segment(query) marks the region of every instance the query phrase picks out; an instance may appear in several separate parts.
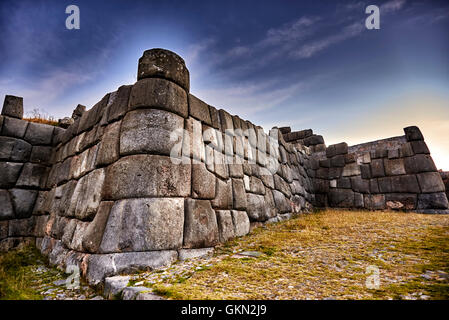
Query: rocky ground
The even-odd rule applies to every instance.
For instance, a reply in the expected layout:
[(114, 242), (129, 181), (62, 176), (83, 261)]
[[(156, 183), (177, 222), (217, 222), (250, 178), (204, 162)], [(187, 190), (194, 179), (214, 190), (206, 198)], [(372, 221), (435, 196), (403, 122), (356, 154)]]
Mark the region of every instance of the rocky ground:
[[(109, 279), (102, 295), (114, 299), (289, 299), (449, 299), (449, 215), (429, 215), (409, 213), (339, 211), (333, 210), (315, 214), (303, 215), (291, 220), (269, 225), (253, 230), (251, 234), (218, 247), (212, 255), (180, 262), (163, 269)], [(102, 299), (98, 292), (82, 284), (75, 290), (66, 289), (65, 275), (47, 266), (41, 260), (28, 267), (34, 276), (26, 284), (37, 294), (32, 299)]]

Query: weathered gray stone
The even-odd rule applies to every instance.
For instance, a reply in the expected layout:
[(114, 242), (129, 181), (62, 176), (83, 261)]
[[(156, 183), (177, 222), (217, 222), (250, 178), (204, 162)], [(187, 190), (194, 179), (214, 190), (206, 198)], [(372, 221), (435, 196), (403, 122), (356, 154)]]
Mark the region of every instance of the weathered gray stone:
[[(8, 237), (8, 221), (4, 221), (0, 221), (0, 240), (2, 240)], [(1, 194), (0, 196), (1, 198)], [(0, 219), (1, 220), (1, 217)]]
[(384, 159), (384, 164), (385, 172), (387, 176), (401, 175), (406, 173), (406, 171), (404, 165), (404, 160), (402, 159)]
[(209, 247), (211, 248), (206, 248), (186, 249), (182, 249), (178, 250), (178, 258), (180, 261), (184, 261), (190, 259), (201, 258), (212, 255), (214, 251), (214, 247)]
[(407, 141), (411, 141), (424, 140), (424, 138), (419, 128), (415, 126), (412, 126), (404, 128), (404, 130), (406, 137)]
[(265, 187), (261, 180), (253, 176), (253, 177), (250, 178), (250, 191), (254, 193), (264, 195), (265, 193)]
[(102, 201), (99, 206), (98, 210), (93, 221), (89, 224), (84, 235), (82, 243), (84, 249), (90, 253), (94, 253), (98, 252), (103, 236), (112, 206), (113, 206), (114, 202), (110, 201)]
[(191, 94), (189, 94), (189, 99), (190, 115), (206, 124), (211, 126), (213, 124), (212, 123), (209, 110), (209, 106), (201, 100)]
[[(151, 109), (144, 109), (142, 110), (135, 110), (127, 113), (123, 121), (120, 132), (120, 155), (126, 155), (140, 153), (152, 153), (166, 155), (171, 155), (175, 146), (182, 146), (184, 119), (177, 115), (163, 110)], [(175, 156), (180, 157), (180, 152), (175, 152)]]
[(26, 130), (30, 122), (20, 119), (8, 117), (3, 117), (3, 122), (2, 135), (18, 138), (22, 139), (25, 135)]
[(275, 176), (274, 174), (274, 181), (275, 189), (283, 193), (286, 197), (290, 198), (291, 194), (291, 190), (289, 186), (281, 177), (276, 174)]
[(5, 220), (12, 219), (14, 216), (14, 210), (10, 193), (6, 190), (0, 190), (0, 203), (2, 204), (0, 207), (0, 220)]
[(449, 208), (449, 205), (448, 200), (445, 193), (441, 192), (441, 193), (418, 194), (418, 205), (417, 209), (445, 209)]
[(377, 193), (381, 192), (379, 190), (379, 185), (377, 179), (370, 179), (369, 181), (370, 189), (370, 193)]
[(392, 192), (407, 193), (420, 193), (420, 188), (418, 184), (418, 182), (415, 175), (404, 175), (402, 176), (395, 176), (391, 177), (391, 182)]
[(0, 160), (6, 160), (26, 162), (29, 158), (31, 153), (32, 145), (23, 140), (10, 137), (0, 136)]
[(330, 185), (328, 180), (326, 179), (314, 179), (313, 182), (314, 187), (314, 191), (317, 193), (327, 193), (329, 190)]
[(215, 198), (211, 201), (212, 206), (216, 209), (231, 209), (232, 207), (233, 202), (232, 179), (230, 179), (225, 182), (220, 179), (216, 179), (217, 182), (216, 187), (216, 194)]
[(10, 192), (15, 212), (15, 218), (27, 218), (31, 216), (38, 191), (33, 190), (17, 189), (11, 189)]
[(354, 206), (354, 193), (352, 190), (346, 189), (331, 189), (328, 196), (329, 200), (329, 204), (334, 207), (350, 208)]
[(144, 292), (151, 291), (151, 289), (144, 287), (127, 287), (123, 289), (121, 297), (122, 300), (136, 300), (136, 298), (139, 294)]
[(243, 180), (239, 179), (232, 179), (233, 197), (233, 208), (239, 210), (246, 210), (247, 206), (247, 201), (245, 189)]
[(165, 250), (170, 249), (177, 249), (182, 246), (184, 222), (184, 199), (180, 198), (141, 198), (137, 199), (128, 199), (117, 201), (112, 208), (106, 226), (101, 244), (99, 249), (101, 253), (133, 251)]
[(330, 159), (330, 165), (333, 167), (344, 167), (345, 165), (345, 156), (340, 154), (335, 156)]
[(113, 101), (110, 103), (108, 117), (108, 122), (118, 119), (124, 115), (128, 110), (128, 106), (129, 98), (132, 87), (131, 85), (124, 85), (120, 87), (119, 87), (115, 94), (113, 98)]
[[(70, 219), (65, 225), (63, 228), (61, 241), (63, 242), (66, 247), (70, 247), (72, 242), (73, 236), (74, 233), (77, 225), (77, 220), (75, 219)], [(56, 230), (60, 228), (56, 227), (54, 222), (53, 227)], [(58, 237), (58, 236), (54, 234), (51, 236), (55, 236)]]
[(65, 118), (58, 119), (58, 126), (66, 129), (67, 128), (74, 123), (74, 119), (70, 117), (63, 117)]
[(265, 205), (264, 196), (250, 193), (246, 193), (247, 199), (247, 211), (249, 218), (255, 221), (264, 221), (265, 215)]
[(136, 300), (152, 300), (150, 301), (157, 300), (166, 300), (165, 298), (158, 295), (154, 293), (150, 292), (141, 292), (136, 296)]
[(228, 179), (229, 177), (228, 166), (226, 163), (225, 155), (221, 152), (217, 150), (214, 150), (214, 171), (218, 177), (222, 178), (223, 179)]
[(355, 162), (354, 163), (346, 164), (343, 170), (342, 175), (344, 177), (359, 175), (361, 174), (360, 166)]
[[(230, 178), (231, 177), (234, 178), (243, 178), (244, 173), (243, 172), (243, 167), (241, 163), (236, 164), (235, 162), (234, 164), (230, 164), (228, 165)], [(243, 160), (242, 161), (243, 163)]]
[(106, 176), (103, 191), (104, 200), (137, 197), (160, 196), (174, 196), (185, 197), (190, 195), (191, 175), (191, 164), (174, 164), (169, 157), (154, 155), (134, 155), (122, 158), (106, 168)]
[(126, 287), (127, 287), (130, 280), (130, 276), (112, 276), (114, 277), (109, 277), (105, 278), (104, 283), (104, 295), (107, 299), (111, 299), (119, 296)]
[(45, 186), (45, 182), (47, 170), (47, 167), (41, 165), (29, 163), (25, 163), (25, 164), (22, 170), (19, 178), (16, 184), (17, 187), (34, 187), (36, 188)]
[(234, 233), (236, 237), (240, 237), (245, 235), (249, 233), (250, 226), (250, 222), (247, 213), (244, 211), (231, 210), (234, 228)]
[(414, 153), (410, 142), (406, 142), (408, 143), (403, 144), (399, 150), (400, 152), (400, 157), (409, 157), (414, 155)]
[[(180, 87), (172, 82), (163, 79), (153, 78), (148, 79), (143, 79), (136, 82), (131, 91), (129, 105), (130, 110), (143, 107), (160, 109), (175, 113), (185, 118), (188, 116), (188, 104), (186, 92)], [(153, 94), (157, 92), (160, 94)]]
[(388, 159), (395, 159), (399, 158), (399, 149), (390, 149), (392, 150), (388, 150)]
[(421, 192), (426, 193), (441, 192), (445, 192), (445, 186), (439, 173), (437, 172), (425, 172), (427, 173), (423, 173), (417, 174), (418, 181), (421, 188)]
[(121, 121), (117, 121), (107, 126), (105, 130), (98, 148), (98, 152), (96, 158), (96, 166), (107, 165), (119, 159), (119, 149), (120, 133), (120, 129)]
[(3, 116), (7, 116), (16, 118), (21, 119), (23, 118), (23, 99), (24, 98), (10, 95), (5, 95), (4, 104), (3, 103), (2, 113), (1, 113)]
[(184, 238), (184, 248), (198, 248), (215, 246), (219, 240), (219, 235), (216, 215), (211, 206), (210, 201), (206, 200), (185, 199), (185, 215)]
[(69, 248), (79, 252), (83, 251), (83, 247), (82, 245), (84, 236), (86, 233), (86, 229), (88, 228), (89, 222), (87, 222), (77, 221), (75, 231), (74, 229), (72, 240), (69, 246)]
[(75, 120), (81, 117), (86, 110), (86, 106), (79, 104), (78, 104), (76, 108), (73, 110), (71, 118), (73, 118)]
[(217, 221), (219, 233), (219, 240), (222, 244), (230, 239), (234, 238), (235, 234), (234, 233), (235, 231), (233, 223), (232, 215), (230, 210), (217, 210), (216, 213), (217, 217)]
[(352, 153), (350, 154), (346, 154), (345, 157), (345, 162), (346, 164), (351, 163), (357, 162), (356, 161), (356, 155)]
[(417, 195), (415, 194), (394, 193), (393, 193), (390, 193), (385, 195), (385, 199), (388, 208), (388, 202), (393, 202), (400, 203), (401, 205), (399, 209), (410, 210), (412, 210), (416, 208), (417, 204)]
[(364, 179), (369, 179), (371, 178), (371, 174), (370, 165), (368, 164), (363, 164), (360, 166), (361, 172), (361, 177)]
[(363, 179), (359, 176), (354, 176), (356, 177), (351, 177), (351, 182), (352, 188), (355, 192), (364, 193), (369, 193), (369, 180), (365, 179)]
[(423, 154), (417, 154), (417, 155), (410, 157), (405, 158), (404, 160), (405, 168), (408, 174), (409, 173), (433, 172), (434, 172), (438, 171), (437, 170), (433, 160), (430, 156), (431, 155)]
[(102, 189), (105, 178), (105, 170), (102, 168), (93, 171), (88, 174), (80, 179), (77, 184), (74, 190), (69, 209), (69, 213), (74, 212), (75, 217), (81, 220), (90, 220), (94, 217), (101, 200), (101, 193), (98, 191)]
[(337, 179), (337, 188), (341, 188), (350, 189), (351, 187), (351, 183), (350, 178), (346, 177), (342, 177), (342, 178)]
[(48, 164), (50, 162), (52, 154), (52, 147), (48, 146), (33, 146), (31, 152), (30, 161), (36, 163)]
[(17, 219), (11, 220), (9, 222), (9, 227), (8, 236), (11, 237), (24, 237), (31, 236), (35, 235), (33, 233), (35, 224), (34, 217), (30, 217), (32, 218), (23, 219), (15, 220)]
[(291, 206), (289, 202), (286, 198), (284, 194), (276, 190), (272, 190), (272, 192), (276, 208), (279, 213), (282, 213), (291, 212), (292, 210)]
[(184, 60), (179, 56), (173, 52), (163, 49), (154, 49), (146, 50), (139, 60), (138, 71), (138, 80), (146, 78), (162, 78), (167, 79), (176, 83), (186, 90), (188, 92), (190, 87), (189, 72), (185, 65)]
[(382, 158), (378, 158), (380, 159), (373, 159), (371, 162), (371, 173), (373, 178), (382, 177), (386, 176), (385, 175), (384, 163)]
[(102, 282), (105, 277), (127, 272), (134, 272), (142, 270), (152, 270), (166, 266), (176, 261), (177, 257), (177, 251), (173, 250), (160, 250), (162, 251), (138, 252), (121, 253), (109, 254), (93, 254), (88, 257), (88, 264), (86, 278), (90, 285), (96, 285)]
[(24, 139), (33, 145), (50, 145), (52, 140), (53, 130), (54, 132), (54, 126), (38, 123), (34, 123), (30, 122), (28, 126), (25, 134)]
[(0, 162), (0, 188), (9, 188), (13, 187), (16, 183), (23, 165), (22, 163), (6, 162)]
[(380, 210), (385, 209), (386, 204), (385, 203), (385, 196), (384, 194), (380, 194), (372, 195), (367, 194), (365, 195), (364, 196), (364, 204), (366, 209), (373, 210)]
[(205, 163), (201, 163), (197, 164), (192, 164), (192, 198), (209, 199), (214, 199), (216, 192), (216, 177), (206, 169)]
[(415, 154), (430, 154), (430, 152), (428, 148), (426, 143), (423, 141), (411, 141), (410, 143)]

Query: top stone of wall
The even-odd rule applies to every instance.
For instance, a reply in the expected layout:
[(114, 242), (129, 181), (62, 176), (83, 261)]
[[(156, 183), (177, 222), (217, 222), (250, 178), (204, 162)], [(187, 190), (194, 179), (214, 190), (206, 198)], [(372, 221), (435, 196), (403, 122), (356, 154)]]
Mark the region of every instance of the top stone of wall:
[(188, 92), (190, 88), (189, 72), (186, 67), (185, 62), (180, 56), (170, 51), (163, 49), (157, 48), (155, 49), (146, 50), (141, 58), (139, 59), (137, 80), (140, 80), (146, 78), (164, 78), (173, 81)]
[(2, 115), (20, 119), (22, 119), (24, 111), (23, 110), (23, 98), (21, 97), (14, 96), (10, 95), (6, 95), (5, 98), (2, 111)]

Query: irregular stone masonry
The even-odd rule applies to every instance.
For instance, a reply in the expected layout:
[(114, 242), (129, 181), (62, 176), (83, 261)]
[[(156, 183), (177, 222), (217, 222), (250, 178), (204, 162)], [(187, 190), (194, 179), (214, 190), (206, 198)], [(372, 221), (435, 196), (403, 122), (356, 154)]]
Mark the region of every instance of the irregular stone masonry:
[(52, 263), (62, 268), (75, 265), (91, 285), (98, 285), (107, 277), (124, 272), (162, 267), (184, 256), (246, 234), (261, 223), (280, 221), (302, 212), (308, 212), (314, 207), (338, 207), (376, 209), (447, 210), (447, 199), (443, 182), (434, 165), (418, 128), (405, 128), (406, 136), (352, 147), (343, 143), (326, 147), (322, 136), (313, 134), (311, 129), (295, 132), (288, 128), (274, 128), (267, 134), (259, 127), (225, 111), (211, 106), (189, 93), (189, 73), (181, 57), (162, 48), (145, 51), (139, 62), (138, 81), (133, 85), (120, 86), (115, 92), (107, 94), (89, 110), (79, 104), (73, 113), (71, 123), (66, 129), (22, 121), (23, 99), (7, 95), (0, 120), (0, 197), (2, 205), (0, 216), (0, 249), (7, 250), (23, 242), (35, 243)]

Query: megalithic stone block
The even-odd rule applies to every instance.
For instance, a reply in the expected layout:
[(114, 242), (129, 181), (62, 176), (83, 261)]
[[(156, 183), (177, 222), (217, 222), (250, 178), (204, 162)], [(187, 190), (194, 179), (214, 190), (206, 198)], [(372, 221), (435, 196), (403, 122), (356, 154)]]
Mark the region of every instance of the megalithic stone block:
[(21, 97), (14, 96), (10, 95), (6, 95), (4, 101), (2, 112), (1, 114), (5, 116), (8, 116), (20, 119), (24, 118), (23, 117), (23, 98)]
[(190, 84), (189, 72), (183, 59), (173, 52), (163, 49), (157, 48), (155, 49), (146, 50), (143, 54), (143, 56), (139, 59), (137, 79), (140, 80), (146, 78), (162, 78), (173, 81), (189, 92)]
[(406, 137), (407, 141), (415, 141), (424, 140), (424, 138), (420, 130), (417, 126), (412, 126), (404, 128), (404, 130)]

